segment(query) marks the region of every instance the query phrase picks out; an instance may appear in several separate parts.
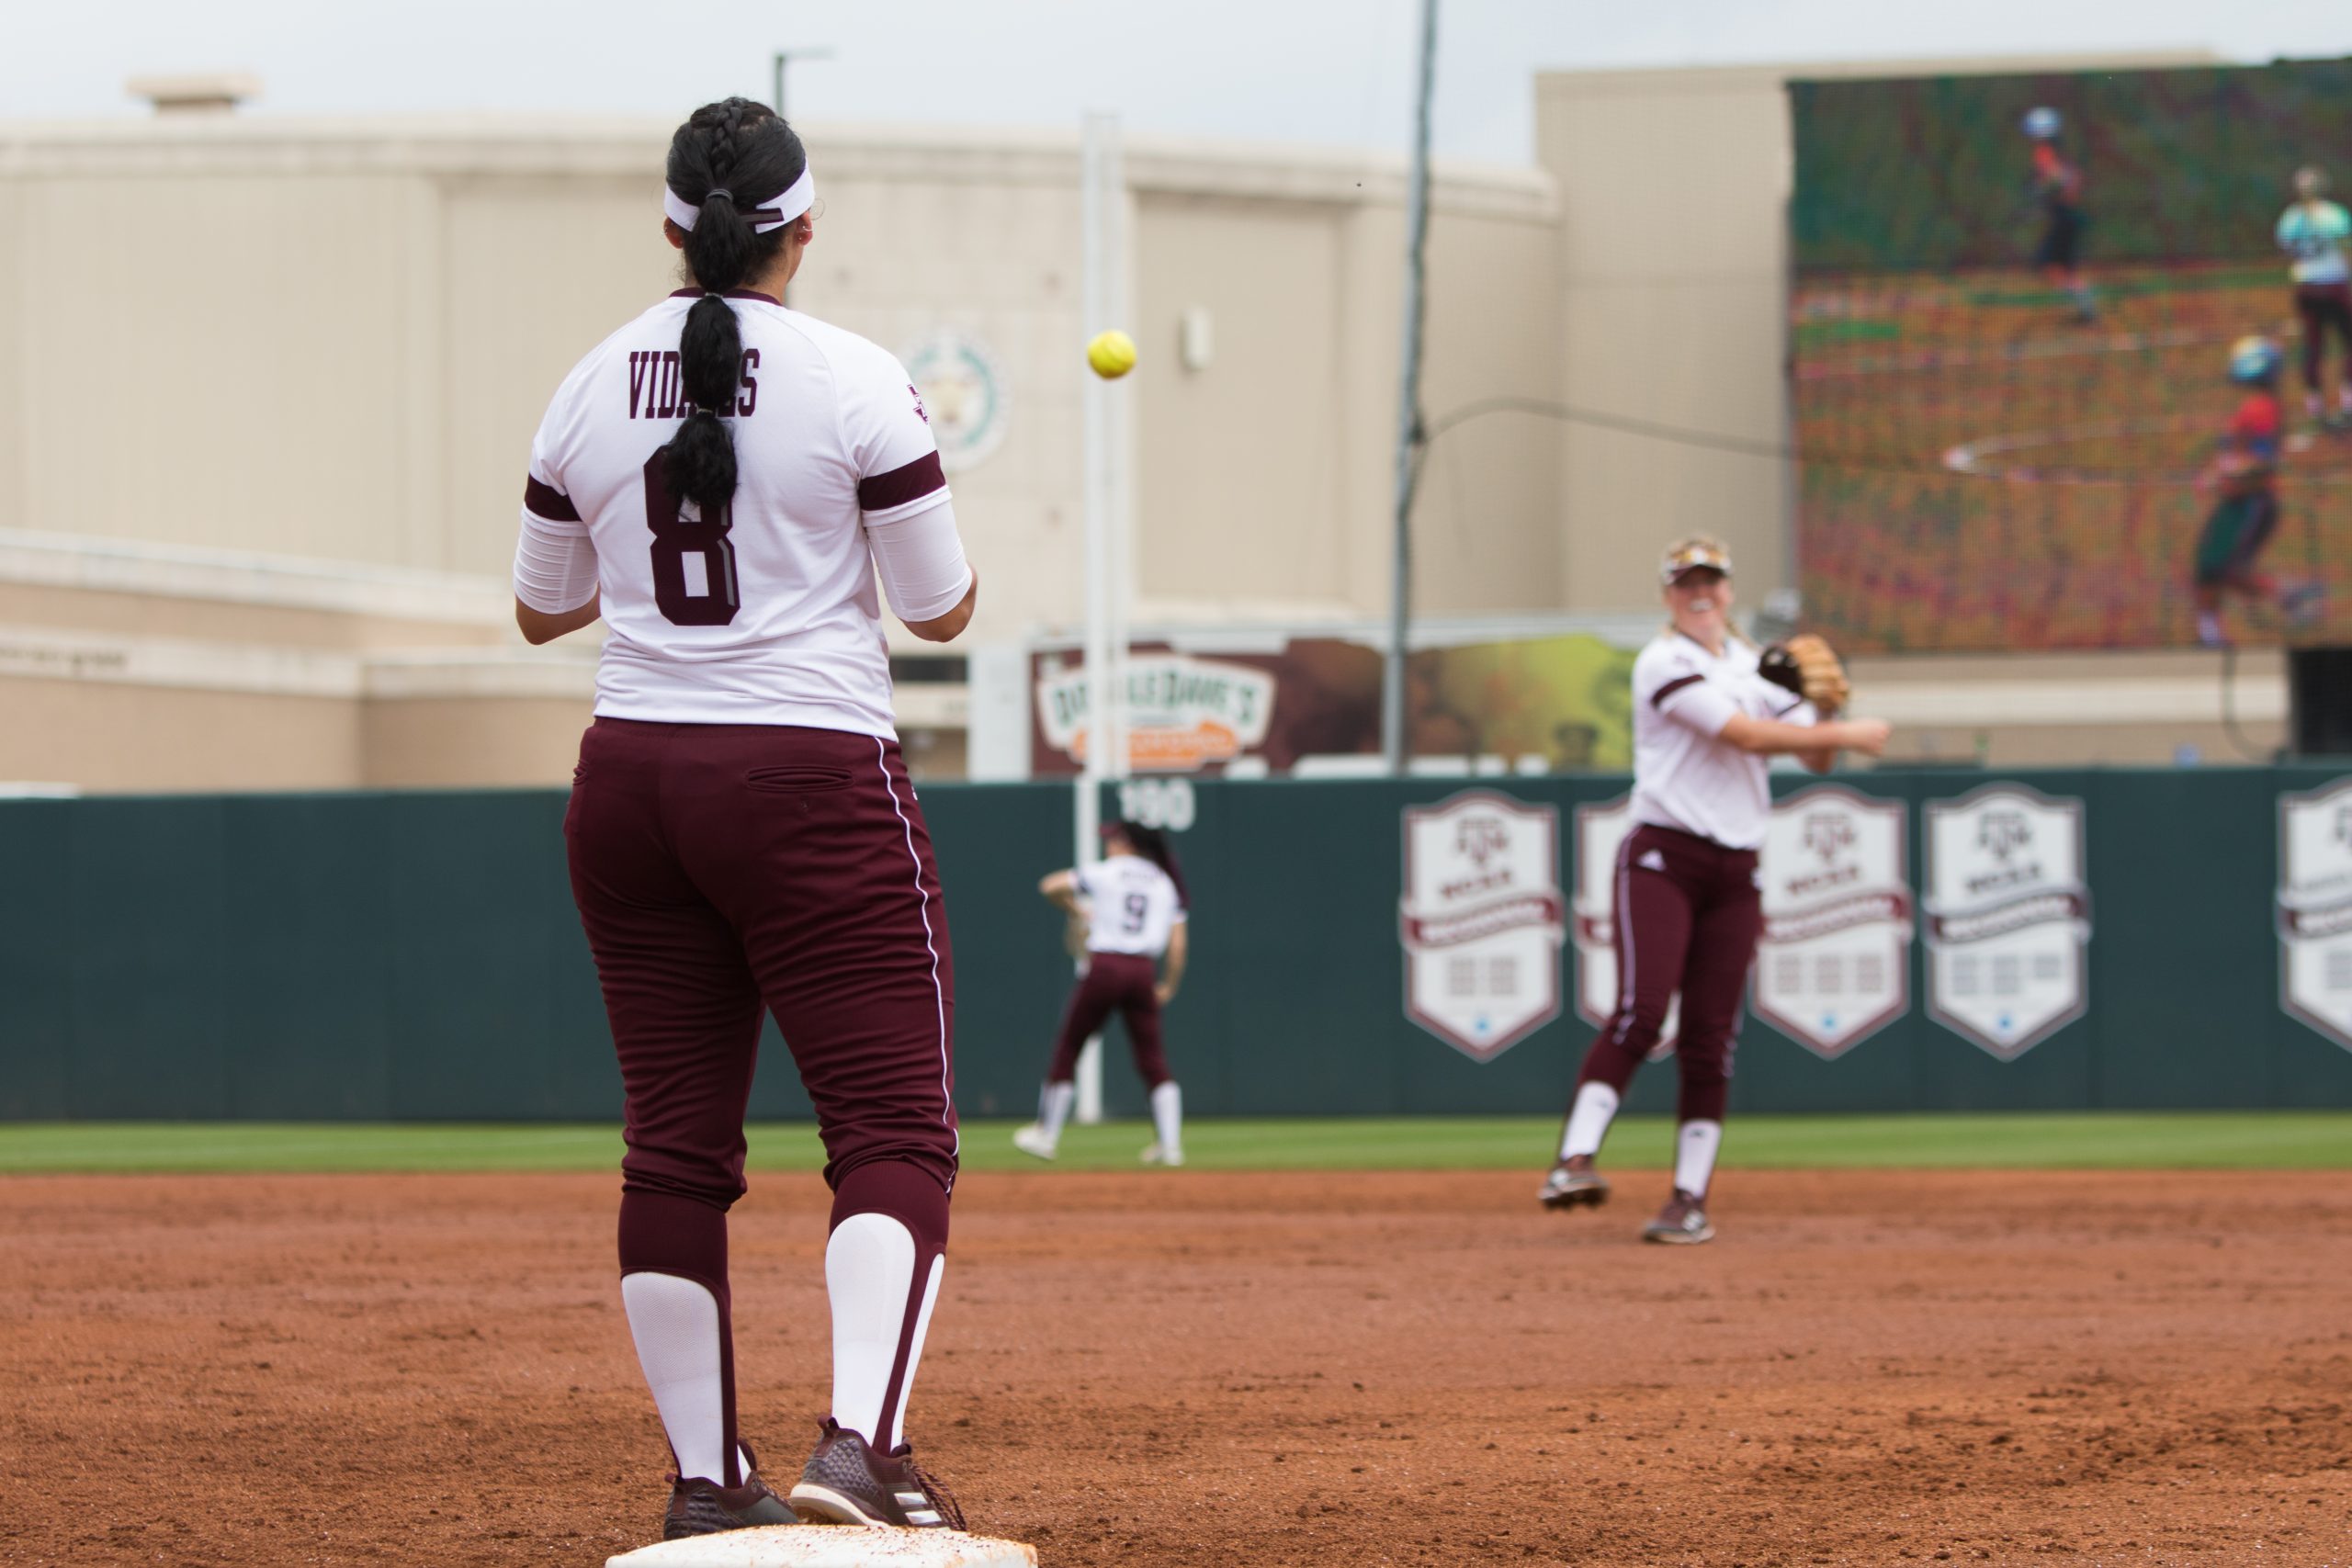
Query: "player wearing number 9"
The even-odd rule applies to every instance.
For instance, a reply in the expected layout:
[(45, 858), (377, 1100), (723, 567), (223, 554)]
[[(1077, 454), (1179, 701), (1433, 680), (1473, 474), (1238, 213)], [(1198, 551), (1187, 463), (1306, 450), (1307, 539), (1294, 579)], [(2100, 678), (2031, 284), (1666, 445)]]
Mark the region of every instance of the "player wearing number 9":
[[(573, 893), (599, 972), (627, 1098), (618, 1256), (628, 1325), (676, 1462), (663, 1533), (671, 1537), (793, 1520), (925, 1527), (961, 1521), (902, 1445), (904, 1406), (940, 1285), (959, 1143), (952, 1098), (953, 974), (945, 913), (926, 828), (897, 743), (876, 580), (916, 636), (944, 642), (965, 628), (976, 597), (926, 415), (900, 365), (878, 346), (780, 304), (814, 231), (812, 180), (800, 140), (765, 106), (734, 98), (699, 109), (674, 135), (666, 166), (663, 233), (684, 254), (684, 288), (625, 324), (579, 363), (560, 388), (532, 445), (514, 573), (517, 623), (535, 644), (604, 619), (594, 722), (584, 736), (566, 825)], [(775, 1015), (817, 1113), (833, 1198), (825, 1264), (832, 1319), (831, 1414), (789, 1503), (762, 1483), (737, 1429), (726, 1213), (744, 1190), (744, 1119), (763, 1009)]]
[[(1075, 930), (1083, 927), (1086, 967), (1069, 998), (1041, 1093), (1038, 1121), (1015, 1132), (1014, 1145), (1037, 1158), (1052, 1160), (1075, 1099), (1074, 1072), (1080, 1051), (1116, 1010), (1123, 1017), (1138, 1073), (1147, 1084), (1157, 1135), (1141, 1154), (1145, 1164), (1182, 1165), (1181, 1090), (1169, 1073), (1162, 1044), (1160, 1013), (1180, 987), (1190, 945), (1187, 898), (1180, 867), (1163, 831), (1124, 819), (1102, 827), (1103, 858), (1093, 864), (1050, 873), (1039, 885), (1040, 894), (1068, 913)], [(1164, 977), (1158, 969), (1161, 954), (1167, 959)]]

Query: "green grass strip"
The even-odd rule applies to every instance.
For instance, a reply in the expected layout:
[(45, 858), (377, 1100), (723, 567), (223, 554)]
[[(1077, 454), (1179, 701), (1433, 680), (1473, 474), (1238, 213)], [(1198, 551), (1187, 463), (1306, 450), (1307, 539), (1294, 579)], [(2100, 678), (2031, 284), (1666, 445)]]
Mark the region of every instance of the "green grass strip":
[[(2352, 1169), (2352, 1111), (1764, 1116), (1735, 1117), (1725, 1140), (1724, 1164), (1751, 1168), (1914, 1168)], [(616, 1171), (621, 1146), (616, 1126), (350, 1123), (0, 1123), (0, 1172)], [(1558, 1127), (1555, 1118), (1434, 1118), (1196, 1121), (1186, 1129), (1190, 1165), (1206, 1169), (1536, 1169), (1546, 1164)], [(1132, 1169), (1150, 1133), (1141, 1122), (1070, 1128), (1050, 1168), (1011, 1148), (1009, 1122), (972, 1122), (964, 1126), (965, 1166), (971, 1170)], [(750, 1129), (751, 1166), (760, 1170), (815, 1170), (823, 1161), (812, 1125), (772, 1122)], [(1614, 1131), (1606, 1155), (1613, 1167), (1660, 1167), (1669, 1156), (1671, 1127), (1664, 1117), (1625, 1117)]]

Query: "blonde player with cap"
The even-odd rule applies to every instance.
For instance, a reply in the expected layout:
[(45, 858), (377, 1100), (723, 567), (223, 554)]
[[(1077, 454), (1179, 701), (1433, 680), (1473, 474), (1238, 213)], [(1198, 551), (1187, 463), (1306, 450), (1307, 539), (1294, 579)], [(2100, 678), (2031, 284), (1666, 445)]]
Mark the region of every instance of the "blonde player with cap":
[(1627, 1085), (1659, 1039), (1669, 1003), (1680, 993), (1679, 1133), (1672, 1197), (1644, 1232), (1646, 1240), (1689, 1245), (1713, 1239), (1705, 1207), (1722, 1131), (1745, 987), (1763, 920), (1757, 862), (1770, 814), (1768, 758), (1793, 754), (1815, 772), (1828, 772), (1839, 749), (1879, 755), (1890, 728), (1879, 719), (1836, 720), (1805, 698), (1809, 690), (1834, 712), (1845, 685), (1834, 654), (1815, 637), (1759, 652), (1732, 629), (1732, 561), (1724, 545), (1704, 536), (1677, 543), (1665, 554), (1660, 574), (1671, 624), (1637, 656), (1633, 678), (1634, 762), (1633, 824), (1616, 857), (1612, 906), (1619, 974), (1619, 1005), (1588, 1053), (1563, 1133), (1557, 1161), (1538, 1195), (1548, 1209), (1600, 1204), (1610, 1192), (1594, 1162)]
[[(617, 1260), (628, 1327), (676, 1464), (662, 1528), (671, 1538), (795, 1521), (923, 1529), (962, 1524), (952, 1499), (916, 1467), (905, 1438), (905, 1408), (940, 1288), (959, 1144), (952, 1091), (953, 969), (945, 913), (930, 840), (895, 735), (881, 598), (917, 637), (944, 642), (966, 627), (977, 598), (926, 412), (900, 364), (880, 347), (780, 302), (814, 232), (813, 184), (800, 139), (764, 105), (733, 98), (699, 108), (673, 136), (662, 190), (663, 233), (683, 253), (687, 287), (633, 318), (582, 358), (557, 390), (532, 446), (514, 573), (518, 624), (535, 644), (605, 621), (594, 723), (583, 738), (565, 827), (574, 897), (598, 971), (626, 1097)], [(833, 1201), (823, 1267), (831, 1306), (831, 1400), (814, 1450), (786, 1497), (764, 1483), (739, 1431), (727, 1212), (745, 1190), (743, 1122), (764, 1010), (775, 1015), (817, 1116)]]

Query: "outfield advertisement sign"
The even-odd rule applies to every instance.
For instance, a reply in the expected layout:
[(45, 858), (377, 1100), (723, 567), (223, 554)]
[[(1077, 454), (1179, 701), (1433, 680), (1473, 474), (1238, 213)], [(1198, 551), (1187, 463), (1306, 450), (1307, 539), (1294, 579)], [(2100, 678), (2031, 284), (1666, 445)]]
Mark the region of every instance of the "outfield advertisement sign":
[(2339, 1045), (2352, 1051), (2352, 779), (2319, 790), (2281, 795), (2278, 805), (2278, 877), (2276, 918), (2280, 946), (2279, 986), (2281, 1008)]
[(2018, 784), (1995, 784), (1953, 800), (1927, 802), (1925, 809), (1928, 1014), (1996, 1057), (2011, 1061), (2086, 1011), (2090, 902), (2085, 874), (2083, 801), (2048, 797)]
[(1758, 863), (1765, 922), (1752, 980), (1751, 1007), (1758, 1016), (1823, 1059), (1835, 1059), (1909, 1010), (1908, 974), (1914, 927), (1907, 863), (1906, 806), (1830, 784), (1781, 799), (1773, 812)]
[(1565, 907), (1559, 886), (1558, 812), (1490, 791), (1474, 789), (1432, 807), (1408, 807), (1403, 813), (1403, 889), (1398, 931), (1405, 955), (1405, 1012), (1413, 1021), (1477, 1062), (1487, 1062), (1560, 1014)]

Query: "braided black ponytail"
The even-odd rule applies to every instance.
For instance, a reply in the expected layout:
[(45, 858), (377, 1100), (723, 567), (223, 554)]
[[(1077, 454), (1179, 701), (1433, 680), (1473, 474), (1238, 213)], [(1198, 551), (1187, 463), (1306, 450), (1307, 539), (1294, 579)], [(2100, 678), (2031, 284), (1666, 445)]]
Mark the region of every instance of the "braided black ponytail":
[(731, 437), (722, 420), (735, 406), (742, 350), (739, 323), (722, 292), (741, 288), (773, 262), (791, 225), (759, 233), (743, 215), (778, 197), (806, 169), (806, 152), (796, 133), (766, 106), (737, 96), (698, 108), (674, 134), (666, 164), (666, 183), (681, 200), (700, 209), (695, 227), (685, 232), (684, 250), (688, 282), (709, 291), (688, 310), (680, 345), (681, 377), (693, 411), (663, 451), (665, 478), (673, 495), (695, 502), (705, 518), (714, 517), (731, 502), (739, 476)]

